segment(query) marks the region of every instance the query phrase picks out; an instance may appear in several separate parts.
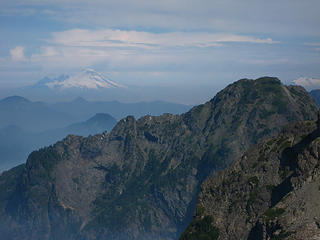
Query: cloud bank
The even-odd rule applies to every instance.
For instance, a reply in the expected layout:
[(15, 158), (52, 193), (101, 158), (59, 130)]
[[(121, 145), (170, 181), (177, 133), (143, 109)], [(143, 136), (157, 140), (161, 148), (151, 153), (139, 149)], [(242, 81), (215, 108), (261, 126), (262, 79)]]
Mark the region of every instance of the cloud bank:
[(301, 77), (293, 81), (296, 84), (304, 87), (308, 90), (316, 89), (320, 89), (320, 79), (318, 79), (310, 77)]
[[(211, 69), (205, 61), (211, 61), (210, 65), (217, 61), (212, 59), (212, 53), (218, 49), (224, 50), (228, 48), (232, 49), (231, 45), (273, 45), (279, 43), (270, 38), (260, 38), (251, 36), (236, 34), (219, 34), (204, 32), (169, 32), (155, 33), (143, 31), (112, 29), (102, 29), (98, 30), (82, 29), (77, 28), (59, 32), (52, 33), (50, 38), (45, 41), (45, 45), (40, 47), (37, 52), (33, 53), (29, 58), (29, 62), (33, 64), (37, 64), (46, 68), (64, 69), (73, 68), (85, 68), (91, 66), (102, 64), (110, 71), (119, 71), (153, 72), (150, 74), (160, 76), (162, 71), (170, 72), (175, 71), (189, 72), (198, 68), (202, 69), (206, 68)], [(219, 60), (223, 60), (224, 57), (220, 53)]]
[(278, 43), (270, 38), (261, 39), (249, 36), (230, 34), (218, 34), (198, 32), (181, 32), (159, 33), (117, 30), (110, 29), (100, 30), (73, 29), (66, 31), (53, 33), (52, 43), (67, 46), (80, 47), (115, 47), (144, 48), (148, 49), (152, 48), (175, 47), (217, 47), (222, 46), (223, 43), (234, 42), (254, 43), (261, 44), (271, 44)]

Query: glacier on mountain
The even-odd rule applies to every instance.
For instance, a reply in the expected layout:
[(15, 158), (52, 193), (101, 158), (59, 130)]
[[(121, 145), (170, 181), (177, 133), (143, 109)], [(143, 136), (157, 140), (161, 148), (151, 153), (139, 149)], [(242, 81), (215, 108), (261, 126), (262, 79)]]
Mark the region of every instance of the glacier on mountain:
[(63, 78), (58, 78), (50, 80), (51, 79), (46, 78), (46, 81), (42, 81), (44, 85), (52, 89), (53, 88), (57, 88), (62, 90), (66, 89), (75, 88), (90, 89), (113, 88), (124, 88), (125, 86), (117, 83), (109, 79), (109, 78), (98, 72), (93, 69), (88, 68), (81, 72), (71, 76), (66, 76), (65, 74)]

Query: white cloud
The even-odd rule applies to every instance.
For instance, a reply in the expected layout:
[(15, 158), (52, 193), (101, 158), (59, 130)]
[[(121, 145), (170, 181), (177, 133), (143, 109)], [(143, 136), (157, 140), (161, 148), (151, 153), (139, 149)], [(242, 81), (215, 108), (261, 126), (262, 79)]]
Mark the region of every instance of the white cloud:
[(21, 61), (25, 60), (24, 51), (24, 47), (22, 46), (16, 46), (16, 47), (10, 50), (10, 54), (13, 61)]
[[(164, 68), (171, 69), (175, 67), (185, 69), (185, 67), (195, 61), (200, 65), (207, 65), (214, 62), (213, 58), (210, 52), (232, 42), (256, 44), (265, 44), (269, 45), (277, 42), (269, 38), (258, 38), (233, 34), (216, 34), (201, 32), (180, 32), (156, 33), (137, 31), (131, 31), (108, 29), (98, 30), (76, 29), (72, 29), (67, 31), (53, 33), (52, 38), (47, 40), (48, 45), (40, 48), (40, 52), (32, 54), (30, 58), (30, 63), (36, 64), (41, 66), (45, 69), (52, 68), (59, 69), (76, 68), (74, 67), (83, 68), (98, 64), (105, 64), (110, 69), (135, 69), (140, 71), (146, 68), (153, 71), (157, 71)], [(218, 60), (225, 58), (220, 54)]]
[(312, 89), (320, 88), (320, 79), (318, 79), (310, 77), (301, 77), (293, 81), (295, 84), (300, 85), (304, 87), (309, 90)]
[(222, 46), (223, 43), (234, 42), (238, 42), (262, 44), (269, 44), (278, 43), (270, 38), (264, 39), (241, 35), (231, 34), (217, 34), (201, 32), (181, 32), (159, 33), (142, 32), (134, 31), (115, 30), (111, 29), (99, 30), (74, 29), (66, 31), (53, 33), (52, 43), (66, 46), (89, 47), (108, 47), (142, 48), (149, 49), (153, 48), (176, 47), (197, 47), (201, 48), (208, 47), (217, 47)]

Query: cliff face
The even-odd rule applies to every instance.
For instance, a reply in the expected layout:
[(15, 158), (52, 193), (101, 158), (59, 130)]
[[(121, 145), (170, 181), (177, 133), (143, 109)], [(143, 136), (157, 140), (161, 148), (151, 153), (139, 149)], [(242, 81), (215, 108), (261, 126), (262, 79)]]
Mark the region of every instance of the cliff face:
[(317, 108), (310, 96), (300, 87), (284, 86), (276, 78), (262, 78), (257, 80), (240, 80), (217, 94), (211, 101), (191, 109), (188, 113), (181, 115), (166, 114), (159, 117), (146, 116), (138, 120), (128, 117), (120, 121), (110, 134), (104, 133), (86, 138), (74, 136), (70, 136), (50, 147), (32, 153), (29, 157), (26, 165), (2, 174), (0, 178), (0, 220), (4, 223), (0, 228), (0, 232), (9, 239), (176, 239), (191, 220), (200, 184), (214, 172), (228, 166), (248, 148), (261, 139), (278, 134), (283, 126), (292, 121), (315, 119)]
[[(283, 239), (318, 239), (320, 235), (319, 221), (320, 217), (319, 199), (320, 195), (319, 185), (320, 177), (320, 131), (315, 122), (309, 121), (289, 125), (278, 137), (263, 141), (249, 150), (228, 169), (207, 179), (202, 186), (202, 190), (199, 196), (196, 213), (194, 219), (180, 239), (196, 239), (200, 236), (210, 236), (205, 239), (246, 239), (250, 240)], [(208, 219), (207, 223), (203, 220)], [(206, 224), (207, 228), (202, 227)]]
[(310, 90), (310, 95), (312, 96), (314, 100), (317, 104), (319, 107), (320, 105), (320, 89), (316, 89), (311, 91)]

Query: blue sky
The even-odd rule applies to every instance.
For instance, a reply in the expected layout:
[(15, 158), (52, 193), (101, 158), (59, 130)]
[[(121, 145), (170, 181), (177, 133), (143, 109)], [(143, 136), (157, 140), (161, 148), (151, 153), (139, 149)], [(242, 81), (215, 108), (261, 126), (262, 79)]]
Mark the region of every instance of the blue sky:
[(78, 0), (23, 0), (0, 0), (0, 88), (17, 87), (34, 83), (45, 76), (55, 77), (61, 74), (71, 74), (90, 67), (106, 74), (116, 81), (128, 85), (176, 87), (182, 86), (191, 88), (195, 86), (211, 87), (217, 90), (232, 82), (241, 78), (256, 78), (267, 75), (279, 77), (282, 81), (289, 84), (295, 82), (303, 85), (308, 89), (320, 87), (320, 0), (272, 0), (268, 1), (246, 0), (164, 0), (160, 1), (140, 0), (94, 0), (90, 1)]

